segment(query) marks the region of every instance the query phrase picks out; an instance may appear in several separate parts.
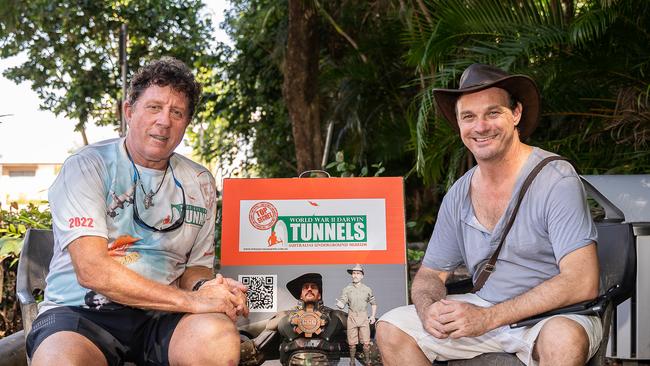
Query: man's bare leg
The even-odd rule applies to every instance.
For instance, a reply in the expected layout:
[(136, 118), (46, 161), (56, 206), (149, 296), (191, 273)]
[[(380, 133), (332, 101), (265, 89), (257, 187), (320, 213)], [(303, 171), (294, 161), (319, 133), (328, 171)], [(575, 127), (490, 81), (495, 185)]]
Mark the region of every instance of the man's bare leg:
[(238, 331), (234, 323), (224, 314), (186, 314), (181, 320), (174, 331), (170, 342), (169, 357), (170, 365), (230, 365), (234, 366), (238, 364), (240, 355), (240, 339)]
[(384, 321), (377, 322), (376, 337), (377, 344), (380, 350), (383, 364), (387, 366), (414, 365), (423, 365), (430, 366), (431, 362), (427, 358), (412, 337), (407, 334), (400, 329), (389, 323)]
[(589, 339), (584, 329), (581, 325), (574, 321), (564, 317), (556, 317), (547, 321), (542, 328), (536, 342), (534, 349), (534, 358), (538, 359), (540, 366), (555, 365), (586, 365), (589, 349)]
[(33, 355), (31, 365), (36, 366), (78, 365), (107, 366), (107, 361), (104, 355), (98, 347), (87, 338), (77, 333), (68, 331), (61, 331), (53, 334), (47, 337), (38, 347)]

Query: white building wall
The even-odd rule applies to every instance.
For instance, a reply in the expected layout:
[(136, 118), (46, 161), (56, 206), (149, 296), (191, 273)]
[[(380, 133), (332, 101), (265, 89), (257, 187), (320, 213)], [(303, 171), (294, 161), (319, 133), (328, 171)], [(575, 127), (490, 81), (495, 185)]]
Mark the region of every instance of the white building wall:
[[(29, 202), (39, 205), (44, 201), (47, 201), (47, 190), (55, 179), (61, 164), (0, 164), (0, 204), (3, 209), (8, 209), (10, 202), (17, 202), (20, 207), (25, 207)], [(34, 176), (11, 176), (11, 172), (17, 170), (22, 171), (31, 170), (35, 170)]]

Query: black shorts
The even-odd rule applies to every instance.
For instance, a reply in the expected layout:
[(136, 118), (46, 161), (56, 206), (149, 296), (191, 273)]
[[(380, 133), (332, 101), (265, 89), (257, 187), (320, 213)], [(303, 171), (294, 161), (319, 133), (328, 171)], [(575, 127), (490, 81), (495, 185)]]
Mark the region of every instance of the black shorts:
[(178, 323), (184, 314), (153, 311), (125, 307), (118, 309), (89, 309), (78, 307), (62, 306), (48, 310), (37, 317), (33, 323), (32, 328), (26, 340), (26, 350), (30, 359), (42, 341), (52, 334), (63, 331), (70, 331), (83, 335), (95, 344), (105, 356), (109, 365), (120, 365), (126, 362), (133, 362), (139, 365), (169, 365), (168, 352), (172, 334)]

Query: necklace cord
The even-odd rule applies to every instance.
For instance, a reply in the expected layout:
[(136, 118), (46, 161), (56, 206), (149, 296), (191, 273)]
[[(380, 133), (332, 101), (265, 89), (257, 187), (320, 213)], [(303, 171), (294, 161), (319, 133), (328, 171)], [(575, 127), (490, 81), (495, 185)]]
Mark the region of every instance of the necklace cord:
[[(169, 160), (167, 166), (170, 170), (176, 186), (180, 188), (182, 197), (182, 201), (179, 219), (170, 226), (165, 228), (157, 228), (147, 224), (139, 217), (136, 200), (135, 200), (137, 188), (134, 192), (133, 199), (134, 221), (143, 228), (156, 232), (169, 232), (178, 229), (184, 223), (186, 215), (186, 207), (185, 192), (182, 185), (174, 175), (173, 168)], [(140, 180), (139, 173), (132, 158), (129, 153), (125, 143), (124, 145), (127, 156), (132, 164), (134, 169), (133, 181)], [(161, 186), (159, 186), (156, 192), (157, 193)], [(144, 190), (141, 183), (140, 184), (142, 189)], [(163, 180), (164, 182), (164, 175)]]
[(124, 145), (127, 156), (132, 164), (134, 171), (134, 180), (137, 180), (142, 191), (145, 196), (144, 198), (145, 210), (154, 205), (153, 204), (153, 198), (160, 190), (163, 184), (166, 177), (167, 170), (171, 167), (170, 160), (167, 161), (167, 165), (162, 178), (158, 186), (155, 191), (151, 190), (148, 194), (145, 189), (142, 182), (141, 175), (134, 162), (129, 152), (125, 141)]

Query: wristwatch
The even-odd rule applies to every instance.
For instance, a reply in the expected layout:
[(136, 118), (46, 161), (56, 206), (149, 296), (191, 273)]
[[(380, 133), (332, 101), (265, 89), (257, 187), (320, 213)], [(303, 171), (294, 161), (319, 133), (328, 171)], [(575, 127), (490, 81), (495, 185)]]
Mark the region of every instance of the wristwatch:
[(196, 291), (206, 282), (210, 280), (208, 279), (201, 279), (197, 281), (192, 288), (192, 291)]

